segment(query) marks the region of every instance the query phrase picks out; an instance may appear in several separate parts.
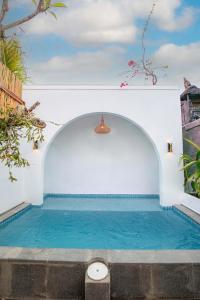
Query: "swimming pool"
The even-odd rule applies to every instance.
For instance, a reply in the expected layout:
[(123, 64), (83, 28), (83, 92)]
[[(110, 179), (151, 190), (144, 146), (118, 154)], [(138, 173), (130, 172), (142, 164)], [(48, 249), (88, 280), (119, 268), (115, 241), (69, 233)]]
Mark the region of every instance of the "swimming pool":
[[(64, 207), (59, 202), (59, 198), (55, 196), (53, 205), (53, 200), (45, 202), (43, 207), (31, 207), (22, 214), (13, 218), (13, 220), (0, 225), (0, 246), (15, 246), (35, 248), (67, 248), (90, 249), (200, 249), (200, 226), (187, 217), (180, 213), (175, 209), (163, 209), (159, 206), (158, 199), (152, 198), (121, 198), (120, 206), (127, 201), (130, 211), (125, 210), (123, 211), (113, 210), (108, 211), (84, 210), (73, 210), (55, 209), (57, 203), (58, 207)], [(75, 206), (80, 208), (83, 204), (85, 200), (76, 197)], [(97, 203), (102, 200), (96, 198), (92, 200)], [(86, 203), (90, 199), (89, 203), (92, 198), (85, 198)], [(69, 205), (65, 202), (65, 208)], [(72, 209), (72, 203), (68, 206)], [(112, 200), (110, 207), (113, 205)]]

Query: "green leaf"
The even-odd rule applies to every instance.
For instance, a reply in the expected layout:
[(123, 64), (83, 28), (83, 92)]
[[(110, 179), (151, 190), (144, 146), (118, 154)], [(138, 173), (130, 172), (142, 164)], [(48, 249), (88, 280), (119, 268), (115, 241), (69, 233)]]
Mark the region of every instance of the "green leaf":
[(26, 141), (31, 142), (37, 140), (43, 141), (44, 137), (43, 136), (42, 128), (38, 128), (33, 124), (33, 120), (37, 119), (33, 113), (29, 113), (24, 109), (15, 109), (7, 108), (4, 112), (0, 109), (1, 114), (0, 125), (0, 160), (5, 166), (9, 168), (9, 180), (13, 182), (17, 180), (12, 173), (12, 167), (25, 167), (29, 166), (29, 162), (23, 157), (20, 151), (20, 147), (21, 139), (25, 139)]
[(179, 163), (183, 162), (184, 163), (189, 163), (189, 162), (194, 160), (187, 154), (182, 154), (180, 158), (180, 159)]
[(50, 15), (51, 14), (56, 20), (57, 18), (56, 14), (52, 11), (49, 11)]
[(191, 186), (194, 192), (196, 191), (196, 186), (195, 182), (191, 182)]
[(196, 156), (196, 160), (199, 160), (200, 158), (200, 151), (197, 151)]
[(24, 84), (25, 81), (26, 83), (27, 77), (23, 61), (23, 54), (19, 40), (18, 41), (15, 37), (10, 39), (0, 39), (0, 61), (5, 65), (6, 65), (9, 70), (15, 74), (17, 78), (21, 80)]
[(198, 145), (191, 140), (184, 138), (185, 142), (186, 141), (195, 148), (199, 151), (200, 151), (200, 145)]
[(196, 164), (196, 161), (193, 161), (189, 163), (184, 166), (181, 170), (181, 171), (187, 169)]
[(64, 3), (60, 2), (57, 2), (50, 5), (52, 7), (67, 7)]

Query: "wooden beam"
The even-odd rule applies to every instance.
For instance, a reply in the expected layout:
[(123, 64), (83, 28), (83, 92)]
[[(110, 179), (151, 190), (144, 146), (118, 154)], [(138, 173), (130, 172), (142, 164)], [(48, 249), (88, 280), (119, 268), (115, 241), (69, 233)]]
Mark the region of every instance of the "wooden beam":
[(8, 89), (5, 87), (1, 85), (0, 86), (0, 90), (1, 90), (10, 97), (21, 105), (25, 105), (25, 101), (24, 101)]

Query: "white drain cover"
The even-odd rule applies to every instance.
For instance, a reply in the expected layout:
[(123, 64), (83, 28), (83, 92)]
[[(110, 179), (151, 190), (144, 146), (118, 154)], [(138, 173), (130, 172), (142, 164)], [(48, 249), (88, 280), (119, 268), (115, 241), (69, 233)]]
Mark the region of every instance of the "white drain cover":
[(108, 268), (104, 263), (100, 262), (95, 262), (91, 264), (90, 264), (87, 270), (87, 274), (90, 279), (95, 280), (103, 280), (108, 274)]

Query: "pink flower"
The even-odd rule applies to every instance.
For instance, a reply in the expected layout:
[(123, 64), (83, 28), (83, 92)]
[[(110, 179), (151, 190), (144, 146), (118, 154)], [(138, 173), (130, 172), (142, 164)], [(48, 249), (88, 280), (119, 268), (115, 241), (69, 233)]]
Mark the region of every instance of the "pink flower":
[(136, 65), (136, 62), (132, 60), (131, 59), (128, 63), (128, 66), (131, 67), (132, 67)]
[(122, 82), (120, 85), (121, 88), (128, 86), (128, 83), (125, 81), (126, 82)]

